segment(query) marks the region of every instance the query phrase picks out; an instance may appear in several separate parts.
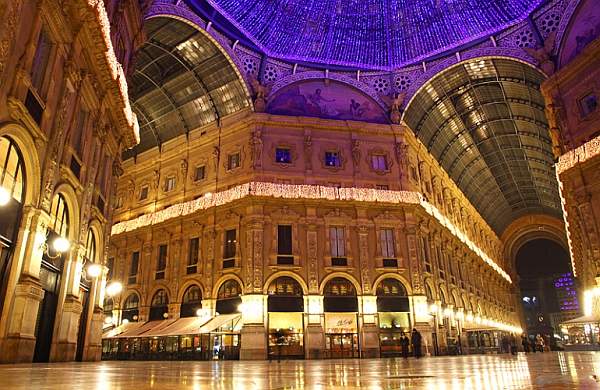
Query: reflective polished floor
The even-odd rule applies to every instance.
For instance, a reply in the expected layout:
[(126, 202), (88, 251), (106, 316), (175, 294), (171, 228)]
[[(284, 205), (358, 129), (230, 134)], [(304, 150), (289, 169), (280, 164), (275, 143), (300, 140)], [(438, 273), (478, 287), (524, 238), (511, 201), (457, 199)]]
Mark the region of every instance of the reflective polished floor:
[(0, 365), (0, 389), (95, 389), (99, 390), (186, 389), (344, 389), (492, 389), (595, 389), (600, 387), (594, 377), (597, 373), (600, 381), (600, 353), (587, 352), (522, 354), (517, 357), (498, 355), (425, 358), (418, 360), (411, 359), (329, 360), (265, 362), (121, 362), (71, 363)]

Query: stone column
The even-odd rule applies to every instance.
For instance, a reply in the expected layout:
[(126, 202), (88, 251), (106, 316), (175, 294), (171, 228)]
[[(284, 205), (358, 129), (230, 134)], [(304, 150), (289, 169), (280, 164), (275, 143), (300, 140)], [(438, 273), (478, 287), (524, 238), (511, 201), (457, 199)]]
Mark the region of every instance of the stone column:
[(324, 307), (322, 295), (312, 295), (312, 294), (305, 297), (305, 310), (308, 314), (306, 315), (305, 344), (305, 357), (308, 359), (317, 359), (322, 357), (325, 346), (325, 340), (323, 324), (324, 318), (323, 309)]
[(380, 355), (379, 332), (377, 320), (377, 297), (373, 295), (363, 295), (361, 298), (361, 302), (359, 315), (360, 319), (360, 338), (361, 358), (372, 358), (379, 357)]
[[(85, 252), (85, 248), (77, 244), (72, 246), (68, 257), (63, 267), (62, 277), (64, 289), (61, 288), (59, 296), (59, 302), (57, 307), (55, 329), (50, 358), (51, 361), (73, 361), (76, 355), (79, 320), (83, 310), (83, 305), (79, 298), (79, 290), (80, 286), (82, 257)], [(60, 303), (64, 296), (63, 304)]]
[(240, 359), (245, 360), (264, 360), (267, 356), (267, 333), (265, 327), (266, 297), (262, 295), (263, 277), (263, 242), (264, 238), (263, 221), (256, 219), (252, 219), (246, 226), (246, 232), (245, 249), (246, 257), (242, 259), (245, 264), (242, 264), (246, 277), (244, 289), (246, 294), (242, 296), (242, 309), (243, 327), (241, 333), (241, 338)]
[(43, 299), (44, 292), (39, 280), (39, 276), (49, 216), (46, 212), (32, 207), (25, 207), (23, 213), (13, 255), (13, 265), (9, 271), (10, 273), (0, 327), (1, 342), (0, 349), (0, 362), (32, 362), (35, 344), (35, 327), (40, 303)]

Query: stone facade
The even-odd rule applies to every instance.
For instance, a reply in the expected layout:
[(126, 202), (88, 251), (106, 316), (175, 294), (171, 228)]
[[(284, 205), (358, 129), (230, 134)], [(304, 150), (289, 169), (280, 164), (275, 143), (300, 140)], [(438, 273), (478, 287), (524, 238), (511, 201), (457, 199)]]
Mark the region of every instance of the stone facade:
[[(135, 119), (129, 106), (125, 81), (136, 39), (140, 39), (141, 19), (137, 2), (57, 1), (16, 1), (0, 4), (0, 141), (18, 151), (24, 197), (14, 200), (18, 213), (8, 218), (4, 213), (0, 218), (2, 241), (0, 248), (2, 279), (0, 283), (0, 362), (95, 360), (100, 358), (100, 339), (102, 322), (103, 272), (97, 278), (84, 275), (91, 264), (104, 264), (111, 218), (110, 205), (114, 184), (113, 176), (120, 174), (120, 150), (136, 143)], [(49, 272), (58, 281), (51, 295), (47, 290), (48, 261), (51, 242), (45, 240), (51, 230), (69, 240), (71, 248), (60, 256), (61, 266)], [(50, 208), (56, 204), (65, 205), (65, 226), (56, 231), (57, 211)], [(16, 227), (9, 238), (3, 235), (11, 226)], [(111, 21), (120, 27), (110, 30)], [(86, 258), (92, 252), (95, 258)]]

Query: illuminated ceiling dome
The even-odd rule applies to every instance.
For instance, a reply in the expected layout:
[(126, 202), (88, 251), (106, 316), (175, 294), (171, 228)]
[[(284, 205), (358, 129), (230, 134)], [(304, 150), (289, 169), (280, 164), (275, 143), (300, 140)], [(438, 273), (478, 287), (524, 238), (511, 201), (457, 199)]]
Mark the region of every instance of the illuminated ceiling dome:
[[(378, 69), (390, 69), (416, 62), (443, 52), (476, 42), (526, 18), (543, 0), (189, 0), (190, 4), (225, 28), (242, 41), (248, 40), (267, 55), (290, 61)], [(217, 20), (211, 8), (222, 16)]]

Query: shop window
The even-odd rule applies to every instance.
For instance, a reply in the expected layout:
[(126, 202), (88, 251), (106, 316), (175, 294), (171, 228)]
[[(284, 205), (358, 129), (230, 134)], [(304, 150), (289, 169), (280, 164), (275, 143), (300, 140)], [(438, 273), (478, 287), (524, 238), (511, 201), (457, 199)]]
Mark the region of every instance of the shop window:
[(228, 170), (232, 170), (237, 168), (240, 167), (241, 163), (240, 153), (239, 152), (232, 154), (228, 155)]
[(381, 155), (375, 154), (371, 156), (371, 165), (373, 170), (378, 171), (387, 171), (388, 169), (387, 159), (385, 155)]
[(159, 246), (159, 250), (158, 254), (157, 265), (155, 276), (155, 280), (164, 279), (165, 277), (165, 273), (167, 262), (167, 256), (168, 246), (165, 244)]
[(149, 187), (146, 185), (145, 185), (141, 187), (139, 199), (141, 201), (146, 200), (148, 197)]
[(331, 151), (327, 151), (329, 152), (325, 152), (325, 166), (328, 167), (341, 167), (341, 160), (339, 152)]
[(595, 112), (598, 107), (598, 100), (596, 95), (592, 93), (587, 95), (581, 99), (580, 99), (579, 103), (582, 117), (586, 117), (592, 113)]
[(333, 266), (346, 266), (347, 264), (346, 254), (345, 247), (345, 231), (344, 227), (330, 227), (330, 240), (332, 263)]
[(187, 269), (187, 274), (193, 274), (197, 272), (197, 269), (199, 258), (200, 238), (196, 237), (189, 240), (188, 260)]
[(206, 167), (204, 165), (196, 167), (194, 175), (194, 181), (197, 182), (205, 179), (205, 177)]
[(395, 259), (396, 257), (395, 253), (394, 230), (390, 228), (386, 228), (379, 231), (379, 238), (381, 250), (382, 255), (384, 259)]
[(40, 31), (32, 63), (31, 74), (31, 84), (40, 94), (46, 73), (49, 67), (49, 62), (51, 54), (52, 46), (50, 35), (45, 27), (42, 27)]
[(128, 278), (128, 284), (133, 284), (137, 283), (137, 277), (139, 265), (139, 261), (140, 253), (137, 251), (132, 253), (131, 261)]
[(223, 259), (223, 268), (230, 268), (235, 266), (236, 246), (237, 246), (236, 231), (235, 229), (225, 230), (224, 246)]
[(169, 192), (175, 189), (176, 180), (174, 176), (173, 176), (166, 178), (165, 187), (165, 192)]
[(289, 148), (276, 148), (275, 159), (277, 163), (285, 164), (289, 164), (292, 162), (291, 151)]
[(72, 130), (71, 145), (74, 150), (76, 155), (81, 158), (83, 154), (83, 146), (85, 138), (86, 126), (88, 122), (89, 113), (86, 109), (80, 108), (77, 113), (76, 121)]
[(277, 264), (282, 265), (289, 265), (294, 264), (294, 259), (292, 255), (292, 226), (288, 225), (278, 225), (278, 237), (277, 242), (278, 246), (277, 257)]

